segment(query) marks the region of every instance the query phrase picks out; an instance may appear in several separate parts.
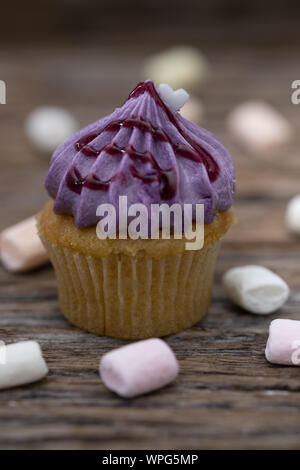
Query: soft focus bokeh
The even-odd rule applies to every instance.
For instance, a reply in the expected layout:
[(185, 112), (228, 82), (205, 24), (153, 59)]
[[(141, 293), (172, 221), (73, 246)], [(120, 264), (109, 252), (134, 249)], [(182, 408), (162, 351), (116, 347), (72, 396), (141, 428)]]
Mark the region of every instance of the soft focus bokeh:
[[(48, 164), (46, 159), (33, 152), (25, 136), (23, 123), (28, 113), (37, 106), (48, 104), (66, 107), (84, 125), (110, 112), (124, 101), (129, 92), (142, 77), (142, 62), (150, 55), (171, 46), (184, 44), (197, 46), (206, 56), (211, 66), (211, 76), (199, 93), (206, 114), (202, 124), (217, 134), (232, 151), (237, 171), (238, 200), (253, 199), (266, 196), (281, 200), (288, 199), (299, 187), (297, 174), (300, 170), (297, 146), (277, 150), (266, 156), (248, 155), (235, 145), (226, 133), (225, 118), (234, 105), (248, 99), (265, 99), (289, 118), (297, 130), (299, 124), (300, 107), (291, 104), (291, 82), (299, 77), (299, 2), (260, 1), (246, 2), (220, 0), (175, 2), (168, 0), (141, 2), (137, 0), (77, 0), (4, 2), (1, 6), (0, 79), (5, 81), (7, 86), (7, 105), (0, 105), (1, 169), (1, 195), (6, 215), (0, 222), (0, 227), (38, 210), (46, 197), (40, 186)], [(247, 216), (251, 217), (251, 201), (246, 206)], [(279, 233), (269, 233), (271, 237), (281, 237)]]

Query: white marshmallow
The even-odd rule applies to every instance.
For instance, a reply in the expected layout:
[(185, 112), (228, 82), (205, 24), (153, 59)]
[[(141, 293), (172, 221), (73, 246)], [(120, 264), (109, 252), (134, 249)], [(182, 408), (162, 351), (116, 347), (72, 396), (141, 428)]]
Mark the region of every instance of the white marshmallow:
[(39, 151), (50, 155), (57, 147), (59, 145), (72, 135), (79, 129), (79, 125), (70, 112), (62, 108), (46, 106), (38, 108), (29, 114), (26, 120), (25, 126), (27, 135), (32, 145)]
[(300, 365), (300, 321), (285, 319), (277, 319), (272, 321), (269, 328), (269, 335), (265, 351), (266, 359), (270, 362), (275, 364), (290, 365)]
[(5, 268), (10, 271), (15, 272), (24, 272), (44, 264), (48, 262), (49, 260), (47, 253), (37, 233), (36, 218), (33, 216), (19, 223), (4, 230), (0, 235), (0, 258)]
[(182, 87), (189, 90), (191, 89), (198, 90), (202, 85), (209, 73), (209, 65), (204, 55), (196, 48), (188, 46), (176, 46), (149, 57), (145, 63), (143, 73), (145, 79), (151, 78), (156, 84), (163, 83), (167, 83), (175, 89)]
[(271, 106), (267, 103), (258, 101), (249, 101), (238, 106), (229, 114), (227, 123), (228, 129), (236, 139), (251, 150), (256, 151), (265, 151), (287, 142), (292, 137), (292, 128), (287, 119)]
[(190, 96), (190, 98), (182, 108), (179, 113), (185, 118), (194, 123), (199, 124), (202, 122), (204, 113), (204, 109), (202, 104), (200, 100), (194, 96)]
[(25, 341), (5, 346), (1, 346), (2, 354), (1, 353), (0, 372), (0, 389), (3, 389), (31, 383), (42, 379), (48, 373), (48, 369), (43, 357), (39, 344), (34, 341)]
[(147, 393), (165, 386), (175, 379), (178, 374), (178, 364), (175, 355), (168, 345), (160, 339), (150, 339), (136, 342), (114, 350), (104, 355), (100, 363), (99, 372), (104, 383), (109, 389), (126, 398), (132, 397)]
[(290, 200), (287, 206), (285, 216), (285, 221), (287, 229), (292, 233), (299, 235), (300, 235), (300, 195), (297, 195)]
[(285, 302), (289, 295), (289, 288), (283, 279), (273, 272), (266, 268), (261, 266), (250, 265), (248, 266), (238, 267), (229, 269), (223, 276), (223, 285), (231, 301), (248, 311), (257, 314), (269, 314), (280, 308)]
[(181, 88), (176, 90), (174, 90), (167, 84), (160, 84), (158, 88), (159, 93), (164, 102), (166, 103), (177, 111), (180, 110), (189, 99), (189, 95), (185, 90)]

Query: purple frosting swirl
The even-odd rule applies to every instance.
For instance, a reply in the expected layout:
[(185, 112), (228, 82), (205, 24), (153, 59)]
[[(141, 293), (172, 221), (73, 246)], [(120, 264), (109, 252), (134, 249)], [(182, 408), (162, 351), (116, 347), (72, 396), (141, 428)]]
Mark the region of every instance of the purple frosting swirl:
[(118, 210), (119, 196), (127, 196), (128, 206), (135, 203), (143, 203), (149, 210), (152, 203), (182, 204), (205, 204), (205, 223), (212, 223), (218, 210), (225, 211), (231, 207), (235, 181), (233, 164), (230, 154), (214, 135), (187, 120), (162, 101), (151, 80), (138, 84), (122, 107), (118, 108), (110, 115), (101, 119), (79, 131), (57, 148), (52, 157), (50, 168), (45, 181), (45, 186), (50, 196), (55, 199), (54, 208), (55, 213), (73, 215), (78, 229), (98, 224), (99, 218), (96, 214), (97, 207), (103, 203), (111, 203)]

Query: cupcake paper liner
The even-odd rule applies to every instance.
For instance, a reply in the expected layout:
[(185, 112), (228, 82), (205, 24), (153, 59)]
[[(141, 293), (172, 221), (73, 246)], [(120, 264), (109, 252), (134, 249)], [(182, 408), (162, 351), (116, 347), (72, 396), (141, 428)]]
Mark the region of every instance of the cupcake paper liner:
[(188, 251), (178, 254), (168, 255), (163, 258), (155, 259), (144, 253), (134, 256), (113, 253), (105, 257), (90, 256), (52, 243), (41, 233), (40, 235), (56, 271), (58, 286), (60, 307), (66, 318), (73, 324), (92, 333), (120, 338), (133, 339), (165, 336), (187, 328), (199, 321), (206, 313), (210, 305), (215, 263), (221, 241), (197, 251)]

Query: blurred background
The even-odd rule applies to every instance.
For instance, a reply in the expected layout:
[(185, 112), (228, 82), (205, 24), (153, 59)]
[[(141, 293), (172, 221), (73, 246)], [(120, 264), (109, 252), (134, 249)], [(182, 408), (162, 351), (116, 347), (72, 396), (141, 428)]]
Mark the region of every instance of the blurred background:
[[(143, 76), (143, 65), (149, 56), (175, 45), (195, 45), (206, 57), (210, 66), (210, 77), (197, 92), (203, 105), (204, 115), (201, 124), (217, 134), (231, 150), (235, 161), (237, 177), (237, 209), (245, 222), (237, 233), (237, 242), (241, 240), (241, 231), (248, 236), (254, 222), (257, 242), (257, 225), (267, 217), (280, 219), (285, 201), (298, 190), (300, 168), (297, 137), (286, 146), (265, 155), (249, 154), (235, 144), (226, 130), (226, 117), (235, 105), (250, 99), (262, 99), (272, 104), (290, 120), (298, 135), (300, 107), (291, 104), (291, 82), (299, 77), (299, 7), (299, 2), (218, 0), (176, 2), (169, 0), (151, 0), (147, 2), (136, 0), (45, 0), (1, 2), (0, 59), (0, 79), (7, 83), (7, 105), (0, 105), (0, 149), (1, 179), (0, 192), (5, 218), (0, 220), (0, 229), (38, 210), (47, 198), (41, 184), (48, 167), (48, 158), (43, 157), (32, 149), (25, 134), (24, 122), (29, 112), (38, 106), (49, 105), (61, 106), (72, 112), (81, 127), (110, 112), (125, 100), (129, 92)], [(260, 233), (261, 240), (266, 242), (270, 239), (282, 240), (286, 235), (273, 222)], [(256, 203), (259, 198), (271, 198), (277, 209), (271, 204), (272, 216)]]
[[(2, 425), (1, 446), (8, 448), (237, 448), (299, 448), (299, 371), (291, 368), (285, 369), (267, 364), (263, 354), (270, 318), (247, 314), (229, 303), (221, 286), (220, 279), (225, 270), (235, 265), (262, 264), (280, 274), (289, 284), (292, 294), (282, 314), (298, 320), (300, 295), (299, 242), (285, 228), (284, 219), (287, 202), (300, 191), (300, 107), (291, 103), (292, 82), (300, 78), (300, 1), (185, 0), (181, 2), (169, 0), (17, 0), (2, 0), (0, 10), (0, 79), (6, 82), (6, 104), (0, 104), (0, 189), (1, 209), (0, 230), (39, 211), (47, 199), (43, 181), (49, 166), (50, 154), (37, 151), (28, 138), (25, 123), (32, 110), (47, 105), (62, 107), (71, 113), (79, 126), (84, 126), (109, 113), (122, 104), (138, 82), (145, 78), (145, 66), (153, 55), (175, 46), (194, 46), (207, 59), (209, 74), (202, 85), (192, 90), (194, 102), (201, 103), (202, 116), (198, 123), (216, 134), (232, 152), (236, 171), (237, 187), (234, 207), (239, 222), (227, 235), (218, 260), (214, 298), (211, 310), (205, 322), (168, 340), (184, 365), (181, 379), (175, 387), (134, 402), (122, 402), (101, 388), (96, 370), (100, 355), (118, 344), (117, 340), (95, 337), (70, 326), (60, 314), (53, 270), (49, 266), (25, 275), (15, 275), (0, 269), (0, 337), (9, 342), (30, 338), (40, 341), (51, 372), (48, 380), (31, 388), (21, 388), (1, 394), (0, 412)], [(228, 116), (236, 106), (249, 100), (261, 100), (272, 105), (286, 120), (292, 131), (290, 138), (269, 150), (254, 151), (241, 145), (228, 130)]]

